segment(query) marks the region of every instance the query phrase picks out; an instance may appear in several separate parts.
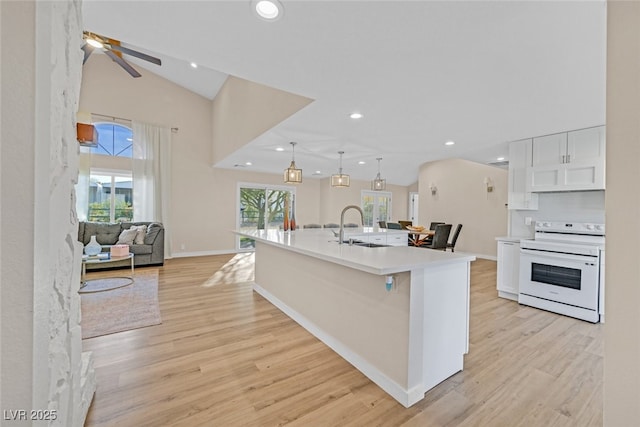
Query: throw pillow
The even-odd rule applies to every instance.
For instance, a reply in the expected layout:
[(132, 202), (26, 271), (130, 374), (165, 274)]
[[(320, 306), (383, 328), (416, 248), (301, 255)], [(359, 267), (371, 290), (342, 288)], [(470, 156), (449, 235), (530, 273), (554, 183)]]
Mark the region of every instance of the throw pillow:
[(116, 244), (132, 245), (137, 234), (138, 230), (124, 229), (120, 234), (118, 240)]
[(140, 225), (136, 226), (134, 225), (129, 228), (131, 230), (136, 230), (137, 232), (136, 236), (134, 240), (134, 244), (144, 244), (144, 240), (147, 230), (147, 225)]

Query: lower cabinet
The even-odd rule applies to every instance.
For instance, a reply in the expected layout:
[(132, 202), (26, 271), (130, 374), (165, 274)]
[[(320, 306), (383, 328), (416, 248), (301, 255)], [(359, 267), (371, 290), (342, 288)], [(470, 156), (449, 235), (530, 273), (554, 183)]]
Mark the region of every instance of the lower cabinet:
[(498, 296), (517, 301), (519, 289), (519, 270), (520, 246), (519, 242), (503, 241), (498, 241), (497, 260), (497, 284)]
[(345, 235), (345, 239), (352, 239), (370, 243), (393, 246), (408, 246), (408, 233), (399, 231), (397, 232), (374, 232), (358, 234), (349, 234)]

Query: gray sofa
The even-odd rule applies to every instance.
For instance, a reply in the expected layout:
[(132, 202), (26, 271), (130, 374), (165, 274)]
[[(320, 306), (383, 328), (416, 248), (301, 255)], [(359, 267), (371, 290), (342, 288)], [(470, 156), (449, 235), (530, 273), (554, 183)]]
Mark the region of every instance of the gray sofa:
[[(95, 235), (97, 242), (101, 244), (103, 252), (109, 252), (111, 246), (117, 243), (120, 233), (134, 225), (147, 225), (147, 230), (144, 240), (144, 244), (134, 244), (130, 245), (129, 251), (134, 254), (134, 266), (159, 265), (163, 265), (164, 261), (164, 228), (161, 223), (153, 222), (134, 222), (112, 223), (88, 222), (79, 222), (78, 241), (85, 245), (90, 241), (92, 235)], [(91, 264), (87, 264), (87, 270), (92, 269), (97, 269), (101, 265)], [(118, 267), (114, 263), (106, 264), (110, 267)], [(124, 262), (122, 266), (129, 266), (128, 262)]]

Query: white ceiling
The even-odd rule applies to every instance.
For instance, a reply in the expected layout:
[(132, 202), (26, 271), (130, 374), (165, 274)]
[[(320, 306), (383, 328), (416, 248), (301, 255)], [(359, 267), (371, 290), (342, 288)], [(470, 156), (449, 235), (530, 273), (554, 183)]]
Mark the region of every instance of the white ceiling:
[[(605, 111), (606, 1), (440, 1), (282, 1), (285, 16), (272, 23), (259, 19), (251, 10), (251, 1), (83, 1), (85, 29), (120, 40), (145, 52), (161, 54), (163, 67), (143, 64), (150, 70), (211, 99), (229, 74), (314, 99), (315, 101), (215, 166), (226, 167), (252, 162), (251, 170), (282, 173), (292, 158), (288, 141), (297, 141), (296, 162), (307, 180), (318, 169), (324, 178), (337, 171), (339, 150), (345, 150), (343, 169), (354, 179), (372, 180), (377, 171), (376, 157), (382, 157), (382, 176), (392, 184), (407, 185), (416, 182), (420, 164), (453, 156), (483, 163), (495, 162), (498, 156), (507, 157), (507, 141), (604, 124)], [(358, 121), (348, 118), (353, 110), (365, 115)], [(196, 71), (187, 66), (190, 60), (200, 64)], [(448, 139), (457, 142), (452, 148), (443, 145)], [(284, 152), (275, 152), (277, 146), (286, 148)]]

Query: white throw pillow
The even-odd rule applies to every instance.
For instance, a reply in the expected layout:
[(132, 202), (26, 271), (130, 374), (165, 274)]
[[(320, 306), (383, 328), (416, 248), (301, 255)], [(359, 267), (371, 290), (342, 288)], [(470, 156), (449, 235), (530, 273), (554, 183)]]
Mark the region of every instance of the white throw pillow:
[(138, 230), (125, 229), (120, 233), (118, 241), (116, 244), (132, 245), (137, 234)]
[(144, 244), (144, 239), (146, 235), (147, 229), (147, 225), (142, 225), (134, 226), (136, 225), (129, 227), (129, 230), (136, 230), (137, 232), (134, 241), (135, 244)]

